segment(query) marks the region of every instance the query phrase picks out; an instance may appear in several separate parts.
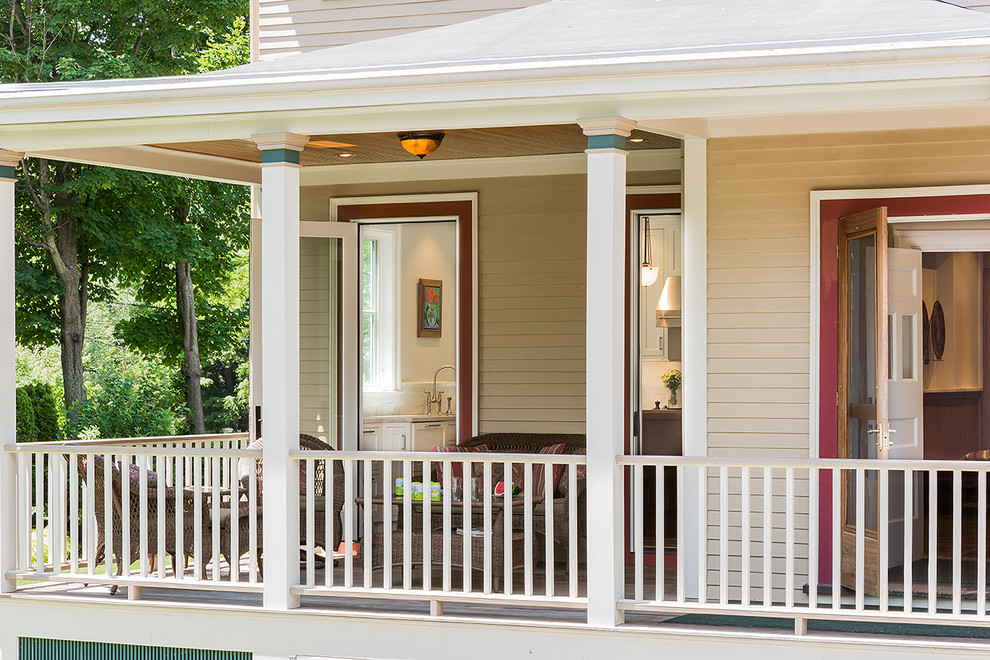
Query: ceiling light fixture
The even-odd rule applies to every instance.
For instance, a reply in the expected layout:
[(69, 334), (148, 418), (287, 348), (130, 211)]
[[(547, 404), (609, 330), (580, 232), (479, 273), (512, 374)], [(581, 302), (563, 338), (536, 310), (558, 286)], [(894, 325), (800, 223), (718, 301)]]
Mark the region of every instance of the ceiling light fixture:
[(644, 256), (642, 266), (641, 280), (644, 287), (652, 285), (657, 281), (660, 269), (652, 264), (652, 257), (650, 227), (650, 222), (649, 217), (645, 218), (644, 241)]
[(349, 158), (353, 156), (354, 154), (347, 152), (343, 152), (341, 153), (337, 153), (338, 157), (345, 158)]
[(445, 136), (443, 132), (412, 132), (397, 134), (400, 142), (405, 150), (421, 159), (437, 150)]
[(628, 138), (628, 142), (635, 143), (640, 143), (645, 142), (645, 138), (641, 138), (637, 137), (638, 138)]

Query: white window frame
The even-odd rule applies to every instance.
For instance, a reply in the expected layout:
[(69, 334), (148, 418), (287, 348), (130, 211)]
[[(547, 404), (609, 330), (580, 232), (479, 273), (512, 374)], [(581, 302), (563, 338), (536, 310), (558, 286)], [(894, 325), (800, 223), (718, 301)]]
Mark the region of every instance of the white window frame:
[[(363, 383), (363, 357), (361, 366), (363, 391), (372, 392), (395, 391), (397, 387), (397, 339), (398, 333), (397, 294), (400, 253), (397, 248), (401, 238), (401, 227), (369, 226), (361, 226), (360, 247), (363, 255), (364, 241), (373, 239), (378, 245), (378, 258), (377, 262), (379, 281), (377, 305), (377, 347), (378, 365), (369, 383)], [(363, 308), (363, 274), (362, 272), (361, 315), (362, 324), (365, 312)]]

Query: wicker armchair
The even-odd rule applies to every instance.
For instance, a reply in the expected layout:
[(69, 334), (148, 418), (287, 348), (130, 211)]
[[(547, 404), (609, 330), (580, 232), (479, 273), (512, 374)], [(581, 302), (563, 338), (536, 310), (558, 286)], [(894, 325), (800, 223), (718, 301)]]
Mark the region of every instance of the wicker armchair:
[[(325, 475), (326, 467), (324, 460), (314, 460), (315, 534), (316, 545), (324, 548), (327, 556), (332, 556), (342, 537), (342, 524), (341, 513), (345, 500), (343, 464), (338, 461), (333, 461), (334, 488), (332, 509), (333, 525), (333, 538), (328, 541), (327, 537), (325, 507), (326, 479)], [(242, 459), (238, 464), (238, 473), (242, 486), (247, 486), (252, 475), (257, 481), (258, 495), (257, 528), (257, 556), (263, 555), (263, 520), (261, 504), (261, 495), (263, 488), (263, 461), (257, 458), (253, 471), (249, 460)], [(250, 519), (248, 502), (242, 501), (238, 506), (237, 516), (239, 552), (242, 556), (250, 549), (249, 532)], [(300, 545), (306, 545), (306, 506), (304, 485), (308, 477), (305, 465), (300, 468)], [(312, 435), (300, 434), (300, 449), (324, 451), (333, 449), (330, 445)], [(229, 556), (230, 536), (228, 529), (221, 536), (221, 549), (224, 556)], [(259, 452), (263, 447), (263, 439), (259, 438), (247, 448)]]
[[(93, 456), (93, 480), (91, 492), (97, 530), (97, 544), (93, 562), (98, 565), (104, 558), (107, 551), (106, 544), (105, 523), (106, 519), (105, 464), (103, 457)], [(122, 575), (124, 542), (123, 525), (122, 475), (117, 465), (111, 463), (111, 511), (112, 531), (110, 537), (112, 545), (111, 557), (116, 559), (116, 575)], [(131, 560), (139, 558), (141, 547), (140, 525), (141, 517), (140, 478), (132, 471), (128, 476), (129, 499), (128, 516), (130, 530), (128, 547)], [(147, 548), (153, 558), (157, 553), (159, 535), (158, 520), (158, 485), (155, 473), (149, 473), (146, 504)], [(176, 493), (174, 487), (165, 487), (164, 529), (166, 554), (173, 556), (173, 566), (177, 566), (176, 547)], [(195, 517), (192, 497), (183, 494), (183, 558), (195, 555)], [(202, 575), (203, 567), (212, 559), (212, 547), (209, 533), (203, 533), (201, 550), (202, 565), (196, 567), (197, 574)], [(89, 475), (85, 456), (81, 454), (78, 458), (79, 472), (85, 484)], [(203, 526), (208, 529), (211, 523), (209, 508), (203, 503), (201, 513)], [(111, 594), (117, 593), (117, 585), (112, 585)]]

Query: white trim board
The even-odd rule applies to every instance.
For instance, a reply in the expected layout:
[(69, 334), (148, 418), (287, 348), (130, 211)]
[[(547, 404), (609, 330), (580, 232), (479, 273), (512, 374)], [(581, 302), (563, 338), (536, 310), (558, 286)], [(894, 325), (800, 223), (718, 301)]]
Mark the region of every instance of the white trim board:
[(821, 202), (829, 200), (920, 197), (941, 197), (967, 195), (990, 195), (990, 184), (974, 184), (976, 185), (866, 189), (850, 189), (810, 191), (810, 276), (809, 399), (809, 458), (819, 458), (820, 404), (821, 391), (820, 384), (821, 315), (820, 311), (821, 261), (820, 255), (821, 245)]

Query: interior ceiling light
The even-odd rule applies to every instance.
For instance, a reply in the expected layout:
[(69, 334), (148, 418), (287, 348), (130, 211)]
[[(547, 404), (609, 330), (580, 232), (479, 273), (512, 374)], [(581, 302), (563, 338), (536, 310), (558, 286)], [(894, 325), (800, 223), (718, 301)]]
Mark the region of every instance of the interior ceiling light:
[(445, 136), (443, 132), (412, 132), (397, 134), (400, 142), (405, 150), (421, 159), (437, 150)]
[(341, 152), (343, 153), (338, 153), (337, 156), (343, 158), (349, 158), (353, 156), (353, 154), (348, 152)]
[(660, 269), (652, 264), (651, 236), (650, 235), (650, 222), (648, 216), (645, 220), (645, 225), (644, 256), (642, 264), (642, 286), (646, 287), (652, 285), (657, 281)]
[(638, 138), (629, 138), (628, 141), (632, 143), (640, 143), (645, 142), (645, 138), (640, 138), (636, 137)]
[(350, 148), (358, 145), (326, 140), (314, 140), (306, 143), (306, 147), (325, 148)]

